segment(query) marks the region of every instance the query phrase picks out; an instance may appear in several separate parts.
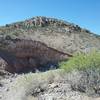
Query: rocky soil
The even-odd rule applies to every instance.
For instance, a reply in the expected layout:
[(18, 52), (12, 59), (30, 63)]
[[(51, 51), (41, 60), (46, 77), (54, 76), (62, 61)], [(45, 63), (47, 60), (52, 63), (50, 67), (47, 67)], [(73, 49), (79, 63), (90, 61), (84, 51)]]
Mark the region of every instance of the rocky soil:
[[(87, 86), (88, 92), (85, 91), (85, 86), (84, 88), (82, 87), (88, 84), (83, 83), (81, 78), (83, 77), (83, 81), (86, 81), (86, 76), (84, 76), (79, 72), (76, 71), (68, 74), (67, 73), (65, 74), (61, 73), (61, 71), (59, 70), (54, 70), (56, 71), (51, 71), (43, 73), (34, 74), (30, 73), (31, 74), (15, 75), (10, 75), (6, 77), (6, 76), (2, 79), (0, 81), (0, 100), (100, 100), (99, 95), (100, 94), (96, 94), (88, 87)], [(78, 85), (79, 83), (80, 87), (80, 88), (75, 89)], [(34, 80), (30, 80), (29, 77), (33, 79)], [(78, 82), (81, 80), (81, 83)], [(73, 88), (74, 86), (74, 90)], [(46, 76), (47, 75), (49, 76)], [(78, 90), (79, 89), (81, 90)]]
[(2, 100), (3, 95), (6, 94), (6, 93), (9, 89), (10, 83), (14, 80), (14, 76), (16, 76), (6, 71), (2, 70), (0, 70), (0, 100)]

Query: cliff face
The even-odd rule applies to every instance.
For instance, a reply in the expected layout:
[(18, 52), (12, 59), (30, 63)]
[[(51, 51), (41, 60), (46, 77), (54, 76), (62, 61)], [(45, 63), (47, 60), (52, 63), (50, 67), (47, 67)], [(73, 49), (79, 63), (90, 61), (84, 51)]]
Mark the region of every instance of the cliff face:
[(57, 64), (61, 61), (66, 60), (70, 57), (72, 57), (72, 55), (65, 53), (59, 51), (50, 47), (49, 47), (45, 44), (38, 41), (26, 40), (18, 40), (14, 43), (9, 44), (7, 48), (5, 49), (8, 50), (4, 52), (2, 49), (0, 52), (0, 56), (5, 60), (8, 65), (8, 66), (5, 67), (6, 70), (10, 72), (22, 72), (32, 70), (30, 71), (34, 70), (35, 71), (37, 69), (41, 71), (46, 70), (50, 68), (52, 66), (56, 68)]

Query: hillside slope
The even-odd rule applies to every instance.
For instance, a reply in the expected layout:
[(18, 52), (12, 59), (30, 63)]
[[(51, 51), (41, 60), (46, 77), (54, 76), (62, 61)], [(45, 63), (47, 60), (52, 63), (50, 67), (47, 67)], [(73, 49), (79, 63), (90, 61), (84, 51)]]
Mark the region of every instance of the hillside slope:
[(50, 47), (54, 48), (60, 51), (62, 51), (66, 53), (68, 52), (70, 53), (82, 51), (89, 51), (95, 48), (100, 50), (100, 36), (98, 35), (96, 35), (85, 29), (83, 29), (77, 25), (75, 25), (71, 23), (64, 21), (52, 18), (43, 17), (39, 16), (38, 16), (27, 20), (15, 23), (5, 25), (5, 26), (0, 27), (0, 47), (4, 47), (10, 43), (14, 41), (12, 40), (17, 38), (23, 39), (36, 40), (42, 42), (46, 44)]

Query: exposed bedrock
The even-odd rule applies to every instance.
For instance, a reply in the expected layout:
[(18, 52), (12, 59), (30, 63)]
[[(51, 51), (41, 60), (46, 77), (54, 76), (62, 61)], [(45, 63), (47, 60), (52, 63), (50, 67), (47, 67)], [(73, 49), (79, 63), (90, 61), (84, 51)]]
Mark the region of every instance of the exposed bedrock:
[[(49, 70), (51, 68), (56, 68), (58, 63), (61, 61), (66, 60), (68, 60), (69, 57), (73, 57), (72, 56), (71, 54), (64, 53), (62, 52), (47, 46), (47, 45), (38, 41), (26, 40), (17, 40), (17, 41), (10, 44), (8, 46), (6, 50), (0, 50), (0, 56), (3, 60), (5, 63), (1, 66), (6, 65), (2, 68), (8, 71), (13, 73), (17, 72), (17, 73), (21, 72), (34, 71), (38, 70), (41, 71)], [(2, 62), (2, 60), (0, 60), (1, 61)], [(1, 65), (2, 63), (0, 63)]]

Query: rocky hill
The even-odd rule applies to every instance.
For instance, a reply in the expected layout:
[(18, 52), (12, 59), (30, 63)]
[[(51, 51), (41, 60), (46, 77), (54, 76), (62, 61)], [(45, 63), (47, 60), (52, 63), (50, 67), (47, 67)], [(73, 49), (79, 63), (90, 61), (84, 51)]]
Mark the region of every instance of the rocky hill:
[[(85, 56), (85, 59), (81, 57), (81, 59), (75, 60), (76, 56), (73, 57), (73, 54), (79, 52), (84, 52), (88, 54), (87, 52), (89, 52), (95, 49), (100, 51), (100, 36), (93, 33), (85, 29), (84, 29), (77, 25), (61, 20), (39, 16), (23, 21), (5, 25), (0, 27), (0, 100), (100, 100), (100, 61), (100, 57), (98, 52), (94, 57), (94, 52), (88, 56)], [(72, 71), (68, 72), (63, 69), (59, 69), (51, 70), (50, 69), (58, 67), (58, 64), (60, 61), (69, 60), (70, 57), (72, 57), (75, 59), (72, 59), (71, 64), (73, 61)], [(78, 61), (78, 63), (82, 64), (88, 69), (84, 70), (74, 70), (74, 66), (77, 61)], [(27, 71), (31, 73), (23, 73)], [(51, 71), (46, 71), (46, 70), (50, 70)], [(70, 67), (71, 65), (69, 61)], [(92, 59), (88, 59), (91, 58), (92, 56)], [(42, 72), (39, 71), (44, 71)], [(20, 74), (18, 73), (21, 72)], [(32, 72), (37, 72), (35, 73)]]
[(93, 48), (100, 49), (100, 36), (92, 33), (88, 30), (84, 29), (77, 25), (61, 20), (60, 20), (54, 18), (50, 18), (39, 16), (38, 16), (27, 20), (10, 24), (5, 25), (0, 27), (0, 47), (3, 48), (10, 43), (15, 42), (12, 40), (17, 39), (26, 39), (38, 41), (45, 43), (48, 46), (56, 49), (60, 51), (62, 51), (66, 53), (72, 53), (82, 51), (82, 52), (84, 51), (86, 52), (92, 50)]

